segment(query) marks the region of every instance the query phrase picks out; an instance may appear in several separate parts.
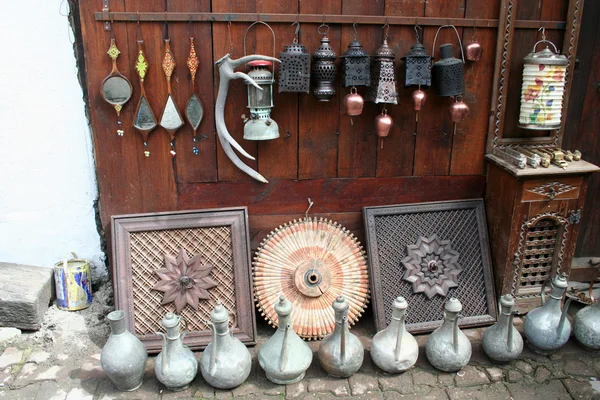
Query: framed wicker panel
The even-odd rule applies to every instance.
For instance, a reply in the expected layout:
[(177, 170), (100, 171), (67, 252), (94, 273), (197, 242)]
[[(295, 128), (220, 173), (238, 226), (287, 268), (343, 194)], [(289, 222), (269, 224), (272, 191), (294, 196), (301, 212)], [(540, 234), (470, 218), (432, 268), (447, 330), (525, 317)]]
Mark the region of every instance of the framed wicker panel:
[(234, 335), (247, 345), (255, 345), (256, 324), (251, 292), (250, 249), (246, 207), (235, 208), (112, 216), (113, 270), (113, 284), (115, 296), (115, 308), (125, 310), (127, 317), (128, 329), (142, 340), (150, 353), (159, 353), (162, 343), (160, 337), (154, 333), (161, 330), (160, 321), (166, 312), (177, 312), (174, 303), (161, 305), (165, 293), (151, 289), (160, 281), (156, 271), (165, 267), (165, 254), (175, 258), (182, 249), (191, 258), (198, 255), (211, 267), (209, 278), (213, 284), (208, 290), (209, 299), (199, 299), (197, 311), (187, 303), (179, 314), (188, 322), (189, 331), (183, 342), (194, 350), (203, 349), (211, 340), (211, 331), (207, 323), (210, 319), (210, 312), (218, 300), (231, 312)]
[(398, 296), (404, 296), (409, 304), (405, 327), (412, 332), (429, 332), (442, 324), (444, 303), (451, 297), (457, 297), (464, 306), (459, 323), (461, 327), (488, 325), (496, 321), (497, 313), (483, 199), (468, 200), (371, 207), (363, 207), (371, 282), (372, 302), (377, 330), (385, 329), (391, 319), (393, 300)]

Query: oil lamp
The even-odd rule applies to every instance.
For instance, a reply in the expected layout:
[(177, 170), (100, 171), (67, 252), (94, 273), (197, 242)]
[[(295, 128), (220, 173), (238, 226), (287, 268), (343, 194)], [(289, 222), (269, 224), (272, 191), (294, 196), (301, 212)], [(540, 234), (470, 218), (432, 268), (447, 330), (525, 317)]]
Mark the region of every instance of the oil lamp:
[(250, 69), (247, 74), (261, 89), (246, 81), (248, 94), (248, 107), (250, 110), (250, 116), (246, 121), (244, 127), (244, 139), (249, 140), (269, 140), (279, 138), (278, 124), (270, 118), (271, 110), (273, 107), (273, 86), (274, 82), (273, 75), (270, 69), (272, 62), (264, 60), (255, 60), (247, 63)]
[[(519, 127), (527, 129), (547, 130), (560, 128), (566, 67), (568, 63), (566, 56), (560, 55), (555, 46), (552, 42), (546, 40), (543, 33), (543, 39), (535, 44), (533, 50), (524, 59), (523, 77), (519, 123)], [(554, 53), (547, 47), (539, 52), (535, 51), (538, 44), (545, 43), (550, 44), (554, 49)]]

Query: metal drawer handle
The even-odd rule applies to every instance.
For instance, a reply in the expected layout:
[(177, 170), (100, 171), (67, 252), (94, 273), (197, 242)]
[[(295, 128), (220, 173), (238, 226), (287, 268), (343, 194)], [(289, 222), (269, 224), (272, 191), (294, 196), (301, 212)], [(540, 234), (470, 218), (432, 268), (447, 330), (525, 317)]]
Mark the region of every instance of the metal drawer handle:
[(556, 194), (556, 190), (554, 186), (553, 186), (549, 188), (548, 194), (549, 200), (553, 200), (555, 198)]

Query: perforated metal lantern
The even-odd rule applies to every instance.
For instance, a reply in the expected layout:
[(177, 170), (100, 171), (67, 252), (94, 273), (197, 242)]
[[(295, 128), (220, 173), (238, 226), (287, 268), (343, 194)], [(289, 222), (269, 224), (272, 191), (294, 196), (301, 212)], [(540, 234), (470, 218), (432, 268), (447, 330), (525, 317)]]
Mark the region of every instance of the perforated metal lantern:
[(279, 92), (291, 92), (308, 93), (310, 89), (310, 55), (304, 45), (299, 44), (295, 38), (293, 43), (285, 46), (283, 51), (279, 53), (281, 62), (279, 69)]
[(348, 48), (341, 57), (342, 61), (343, 83), (345, 87), (360, 86), (370, 86), (370, 56), (364, 51), (361, 43), (355, 38), (348, 46)]
[[(545, 40), (536, 43), (532, 51), (524, 58), (523, 81), (522, 86), (519, 127), (527, 129), (547, 130), (560, 128), (561, 121), (566, 68), (568, 64), (566, 56), (559, 54), (554, 44)], [(543, 42), (551, 44), (554, 48), (554, 53), (547, 47), (539, 52), (535, 52), (536, 46)]]
[(270, 61), (258, 60), (247, 62), (250, 69), (247, 74), (251, 78), (260, 86), (262, 91), (247, 82), (248, 96), (248, 107), (250, 110), (250, 117), (246, 122), (244, 126), (244, 139), (249, 140), (267, 140), (279, 138), (278, 124), (270, 118), (271, 110), (273, 107), (273, 88), (274, 80), (273, 75), (269, 68), (273, 65)]
[(313, 94), (317, 97), (319, 101), (329, 101), (335, 96), (336, 90), (334, 85), (337, 69), (335, 62), (337, 55), (330, 45), (330, 41), (325, 32), (324, 36), (321, 39), (321, 43), (318, 49), (313, 54), (313, 62), (311, 70), (311, 76), (313, 84)]
[(444, 44), (440, 46), (440, 60), (435, 62), (432, 67), (432, 81), (437, 95), (444, 97), (457, 96), (465, 92), (464, 73), (464, 61), (454, 57), (453, 44)]
[(389, 48), (386, 38), (381, 46), (373, 56), (374, 60), (371, 72), (371, 85), (366, 97), (368, 101), (375, 103), (397, 104), (396, 78), (395, 77), (395, 53)]
[(424, 46), (420, 43), (415, 43), (407, 54), (402, 59), (405, 64), (405, 87), (418, 86), (427, 88), (427, 87), (431, 86), (431, 61), (432, 57), (428, 54)]

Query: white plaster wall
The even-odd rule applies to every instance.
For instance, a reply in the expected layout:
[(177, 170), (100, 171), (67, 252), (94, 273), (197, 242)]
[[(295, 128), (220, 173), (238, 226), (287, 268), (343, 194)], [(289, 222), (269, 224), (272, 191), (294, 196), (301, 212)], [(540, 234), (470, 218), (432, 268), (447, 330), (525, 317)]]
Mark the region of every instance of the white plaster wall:
[[(69, 252), (74, 251), (82, 258), (91, 259), (95, 279), (107, 277), (105, 263), (96, 226), (93, 204), (98, 195), (95, 176), (91, 136), (85, 114), (81, 88), (77, 78), (77, 69), (72, 46), (73, 37), (67, 18), (59, 12), (66, 13), (67, 0), (39, 0), (24, 9), (21, 2), (11, 1), (3, 2), (3, 14), (10, 17), (3, 18), (2, 29), (4, 36), (3, 56), (0, 65), (0, 261), (51, 267)], [(16, 17), (26, 12), (26, 18)]]

